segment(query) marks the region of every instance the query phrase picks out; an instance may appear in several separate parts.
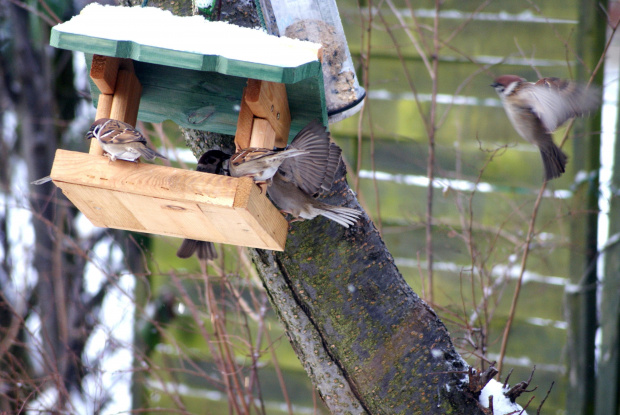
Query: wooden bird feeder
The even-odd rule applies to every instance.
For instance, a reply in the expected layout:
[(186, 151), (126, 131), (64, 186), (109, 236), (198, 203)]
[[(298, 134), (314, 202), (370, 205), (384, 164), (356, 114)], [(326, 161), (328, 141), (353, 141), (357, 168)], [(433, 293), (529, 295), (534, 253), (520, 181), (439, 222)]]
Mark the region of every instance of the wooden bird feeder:
[[(180, 18), (160, 9), (114, 7), (91, 4), (70, 21), (52, 28), (50, 44), (55, 47), (84, 52), (90, 72), (92, 96), (97, 108), (96, 118), (113, 118), (135, 126), (137, 119), (149, 122), (161, 122), (169, 119), (184, 127), (234, 135), (237, 148), (285, 146), (306, 124), (315, 119), (327, 123), (319, 45), (270, 37), (259, 31), (205, 21), (199, 17)], [(61, 150), (57, 151), (51, 174), (52, 180), (91, 222), (97, 226), (275, 250), (284, 250), (288, 225), (286, 220), (250, 178), (234, 178), (145, 163), (109, 161), (96, 140), (91, 140), (90, 154)], [(204, 51), (194, 45), (187, 46), (192, 36), (201, 36), (200, 48), (212, 41), (219, 52)], [(196, 32), (207, 27), (216, 32), (226, 29), (238, 32), (235, 39), (226, 33), (216, 36)], [(292, 64), (277, 57), (277, 53), (309, 55)], [(129, 19), (133, 33), (118, 33), (124, 19)], [(170, 45), (173, 36), (181, 46)], [(114, 29), (110, 31), (108, 21), (115, 21)], [(244, 57), (244, 47), (251, 57)], [(264, 47), (263, 55), (257, 49)]]

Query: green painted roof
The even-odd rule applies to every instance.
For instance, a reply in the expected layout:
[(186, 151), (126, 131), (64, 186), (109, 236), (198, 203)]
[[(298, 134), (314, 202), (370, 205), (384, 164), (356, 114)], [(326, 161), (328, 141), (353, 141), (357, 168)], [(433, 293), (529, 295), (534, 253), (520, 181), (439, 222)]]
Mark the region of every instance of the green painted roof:
[[(287, 91), (292, 120), (290, 139), (309, 122), (318, 118), (327, 126), (327, 117), (320, 60), (315, 60), (288, 65), (267, 50), (260, 59), (256, 59), (256, 48), (260, 47), (254, 38), (253, 50), (248, 52), (249, 59), (261, 60), (260, 63), (244, 60), (244, 50), (236, 50), (232, 53), (208, 54), (186, 50), (171, 49), (167, 37), (176, 35), (161, 33), (163, 46), (159, 48), (157, 38), (144, 41), (138, 36), (132, 40), (113, 39), (101, 37), (101, 28), (94, 27), (99, 22), (87, 23), (85, 28), (73, 29), (70, 24), (86, 17), (84, 11), (70, 21), (52, 28), (50, 44), (59, 48), (84, 52), (89, 70), (94, 54), (106, 56), (133, 59), (136, 74), (143, 87), (138, 119), (149, 122), (160, 122), (169, 119), (181, 126), (231, 135), (235, 134), (238, 114), (243, 90), (248, 78), (285, 83)], [(141, 25), (158, 24), (151, 19), (136, 20), (135, 33), (141, 32)], [(139, 12), (139, 8), (131, 8), (106, 6), (112, 12)], [(91, 81), (91, 93), (96, 106), (100, 91)], [(266, 34), (239, 27), (241, 36), (251, 36), (253, 31), (262, 37)], [(276, 42), (289, 42), (284, 49), (291, 48), (290, 39), (274, 38)], [(176, 43), (184, 45), (184, 36), (177, 34)], [(188, 39), (188, 45), (196, 44), (196, 39)], [(197, 24), (195, 15), (190, 23)], [(209, 24), (213, 22), (203, 21), (198, 24)], [(172, 19), (185, 19), (173, 15)], [(217, 40), (209, 40), (217, 45)], [(153, 12), (170, 13), (158, 10)]]

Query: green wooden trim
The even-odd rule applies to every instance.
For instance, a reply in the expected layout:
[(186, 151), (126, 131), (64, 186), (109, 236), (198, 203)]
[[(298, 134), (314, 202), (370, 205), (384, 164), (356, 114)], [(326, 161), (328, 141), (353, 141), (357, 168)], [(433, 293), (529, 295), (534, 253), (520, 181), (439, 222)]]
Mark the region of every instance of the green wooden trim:
[[(179, 126), (231, 135), (235, 134), (242, 93), (248, 78), (284, 83), (286, 86), (292, 120), (289, 141), (310, 121), (318, 119), (327, 125), (327, 113), (321, 64), (318, 60), (291, 67), (261, 64), (218, 56), (174, 50), (139, 44), (133, 41), (120, 41), (62, 32), (52, 28), (50, 42), (54, 47), (84, 52), (89, 70), (93, 54), (134, 60), (134, 68), (143, 88), (138, 116), (140, 120), (151, 122), (175, 121)], [(96, 106), (100, 92), (91, 80), (91, 95)]]
[(296, 67), (284, 67), (276, 65), (268, 65), (245, 61), (232, 59), (217, 55), (204, 55), (197, 53), (167, 49), (146, 45), (142, 45), (133, 41), (119, 41), (63, 32), (52, 28), (50, 42), (54, 47), (87, 53), (122, 58), (129, 58), (137, 61), (187, 69), (211, 72), (216, 72), (227, 75), (257, 79), (274, 82), (289, 83), (296, 83), (308, 78), (317, 78), (321, 71), (321, 65), (318, 60), (306, 63)]
[[(140, 120), (148, 122), (160, 122), (171, 120), (182, 127), (202, 130), (231, 135), (235, 134), (241, 99), (248, 77), (231, 76), (212, 71), (200, 71), (138, 61), (134, 61), (134, 70), (143, 87), (138, 116)], [(289, 142), (305, 125), (317, 118), (327, 125), (327, 112), (325, 104), (322, 72), (319, 76), (305, 79), (295, 83), (286, 83), (289, 106), (292, 118)], [(96, 107), (101, 92), (91, 80), (91, 94)], [(89, 71), (92, 61), (93, 54), (86, 54), (86, 61)]]

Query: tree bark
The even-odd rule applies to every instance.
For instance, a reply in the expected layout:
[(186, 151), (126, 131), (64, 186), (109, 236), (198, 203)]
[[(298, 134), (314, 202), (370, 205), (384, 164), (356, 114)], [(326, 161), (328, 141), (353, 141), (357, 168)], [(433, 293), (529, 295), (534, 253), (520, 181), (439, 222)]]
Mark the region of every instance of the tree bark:
[[(324, 218), (292, 224), (285, 251), (281, 253), (257, 250), (254, 259), (273, 306), (285, 326), (288, 337), (326, 404), (333, 413), (360, 413), (383, 414), (407, 413), (442, 414), (458, 409), (459, 413), (481, 413), (474, 398), (465, 391), (464, 379), (468, 366), (455, 350), (445, 327), (431, 308), (416, 295), (402, 278), (373, 223), (365, 215), (356, 226), (346, 229)], [(345, 168), (341, 168), (340, 177), (325, 203), (361, 208), (343, 176)]]

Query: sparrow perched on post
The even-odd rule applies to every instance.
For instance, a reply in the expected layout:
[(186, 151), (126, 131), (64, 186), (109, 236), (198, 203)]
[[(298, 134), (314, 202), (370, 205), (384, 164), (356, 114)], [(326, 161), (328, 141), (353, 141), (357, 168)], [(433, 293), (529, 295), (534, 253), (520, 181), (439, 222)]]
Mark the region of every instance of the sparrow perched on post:
[(514, 75), (504, 75), (495, 79), (492, 85), (500, 97), (506, 112), (513, 126), (520, 136), (540, 149), (545, 173), (544, 177), (546, 181), (559, 177), (565, 170), (567, 156), (553, 142), (551, 133), (569, 119), (578, 116), (583, 116), (596, 109), (600, 103), (599, 91), (574, 82), (551, 77), (541, 79), (535, 83), (528, 82), (524, 79)]
[[(217, 258), (217, 253), (212, 242), (194, 240), (190, 239), (184, 239), (176, 254), (180, 258), (190, 258), (195, 252), (199, 260), (212, 260)], [(219, 150), (209, 150), (199, 158), (196, 171), (214, 174), (218, 174), (223, 175), (227, 174), (227, 170), (226, 165), (230, 156)]]
[(129, 124), (120, 121), (107, 118), (102, 118), (95, 121), (86, 135), (87, 139), (97, 138), (102, 148), (108, 155), (111, 161), (119, 159), (129, 161), (136, 161), (140, 156), (150, 161), (158, 157), (162, 159), (168, 159), (154, 150), (146, 146), (147, 141), (143, 135)]
[(284, 212), (301, 219), (312, 219), (320, 215), (332, 220), (347, 228), (355, 223), (363, 212), (351, 208), (334, 206), (317, 200), (316, 196), (331, 189), (338, 168), (341, 160), (341, 150), (336, 144), (331, 142), (325, 127), (319, 121), (313, 121), (300, 131), (289, 147), (299, 148), (308, 151), (305, 155), (285, 160), (273, 177), (267, 193), (274, 203)]

